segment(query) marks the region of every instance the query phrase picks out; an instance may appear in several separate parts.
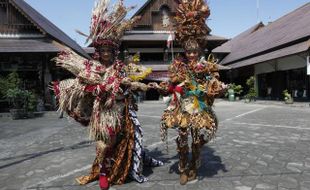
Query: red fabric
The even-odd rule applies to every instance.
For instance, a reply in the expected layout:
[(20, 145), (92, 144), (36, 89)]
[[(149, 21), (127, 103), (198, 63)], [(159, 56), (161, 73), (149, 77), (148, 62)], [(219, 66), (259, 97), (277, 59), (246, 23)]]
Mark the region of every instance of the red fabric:
[(100, 90), (103, 92), (106, 91), (106, 85), (105, 84), (101, 84), (99, 85), (98, 85)]
[(115, 78), (115, 77), (112, 76), (108, 78), (108, 82), (106, 83), (111, 84), (114, 82)]
[(89, 92), (93, 92), (97, 87), (97, 85), (87, 85), (84, 90), (84, 91)]
[(94, 70), (99, 71), (104, 71), (105, 69), (105, 67), (103, 66), (96, 66), (96, 69)]
[(100, 173), (99, 180), (99, 186), (101, 190), (108, 190), (109, 188), (109, 184), (108, 179), (106, 175), (101, 175)]
[(110, 138), (112, 142), (115, 142), (116, 138), (116, 134), (114, 130), (112, 129), (114, 128), (108, 127), (108, 131)]
[(85, 67), (86, 71), (86, 77), (88, 77), (89, 78), (91, 74), (91, 65), (89, 61), (87, 59), (84, 63), (84, 64), (86, 68)]
[(174, 100), (176, 104), (178, 104), (177, 97), (176, 93), (180, 93), (182, 96), (184, 93), (183, 88), (179, 86), (175, 85), (169, 85), (168, 90), (169, 93), (173, 94), (173, 100)]
[(173, 93), (177, 92), (183, 95), (184, 93), (183, 88), (179, 86), (175, 85), (177, 86), (171, 85), (168, 87), (168, 92), (172, 94)]
[(95, 92), (96, 89), (99, 88), (101, 92), (105, 92), (106, 90), (106, 84), (102, 84), (98, 85), (87, 85), (84, 89), (84, 91), (89, 92)]

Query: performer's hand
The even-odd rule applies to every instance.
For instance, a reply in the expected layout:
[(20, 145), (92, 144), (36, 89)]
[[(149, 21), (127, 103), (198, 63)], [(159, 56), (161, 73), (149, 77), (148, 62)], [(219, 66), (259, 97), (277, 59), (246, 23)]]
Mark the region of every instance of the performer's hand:
[(147, 85), (149, 89), (158, 89), (159, 87), (159, 85), (155, 82), (150, 82), (152, 83), (148, 83)]
[(129, 78), (127, 77), (125, 78), (123, 78), (121, 83), (124, 85), (129, 86), (130, 86), (133, 81)]

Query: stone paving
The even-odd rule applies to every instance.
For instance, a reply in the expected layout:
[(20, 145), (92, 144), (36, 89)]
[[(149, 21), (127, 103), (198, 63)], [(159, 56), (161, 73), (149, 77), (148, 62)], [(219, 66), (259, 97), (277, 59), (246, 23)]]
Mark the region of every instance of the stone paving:
[[(180, 190), (187, 189), (228, 190), (232, 189), (239, 190), (277, 190), (296, 189), (305, 190), (310, 189), (310, 107), (294, 107), (282, 105), (266, 104), (246, 104), (242, 102), (235, 102), (217, 101), (215, 108), (220, 121), (220, 126), (216, 139), (205, 146), (202, 152), (202, 162), (199, 171), (198, 179), (184, 186), (180, 186), (178, 177), (176, 146), (174, 140), (177, 133), (173, 130), (169, 130), (169, 146), (167, 152), (164, 144), (159, 141), (159, 126), (160, 116), (165, 105), (160, 102), (144, 102), (139, 105), (139, 118), (144, 130), (145, 145), (150, 154), (166, 162), (164, 166), (156, 168), (145, 168), (144, 174), (149, 178), (148, 182), (141, 184), (128, 180), (124, 185), (111, 187), (111, 189), (148, 189), (161, 190), (176, 189)], [(0, 118), (0, 190), (19, 189), (99, 189), (97, 181), (85, 186), (76, 185), (74, 178), (87, 172), (95, 155), (94, 145), (88, 141), (86, 128), (81, 127), (75, 122), (70, 119), (58, 119), (57, 114), (49, 111), (44, 117), (26, 120), (13, 121), (7, 118)]]

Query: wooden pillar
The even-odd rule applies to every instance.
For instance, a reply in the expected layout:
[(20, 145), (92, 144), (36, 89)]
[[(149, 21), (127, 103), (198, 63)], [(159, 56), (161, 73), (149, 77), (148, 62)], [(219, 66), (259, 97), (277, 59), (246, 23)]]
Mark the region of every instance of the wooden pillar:
[(54, 103), (53, 98), (50, 91), (48, 87), (50, 83), (52, 80), (52, 78), (50, 70), (49, 60), (49, 56), (50, 55), (46, 54), (44, 56), (43, 70), (44, 68), (43, 75), (43, 82), (44, 100), (45, 106), (47, 110), (53, 110), (54, 108)]

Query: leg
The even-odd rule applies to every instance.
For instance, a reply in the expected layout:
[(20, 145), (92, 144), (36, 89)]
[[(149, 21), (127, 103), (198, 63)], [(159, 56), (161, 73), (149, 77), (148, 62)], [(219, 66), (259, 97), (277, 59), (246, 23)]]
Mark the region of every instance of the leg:
[(188, 181), (186, 172), (187, 168), (188, 156), (189, 149), (188, 144), (188, 133), (186, 128), (179, 128), (179, 135), (177, 139), (176, 138), (177, 146), (177, 150), (179, 154), (179, 163), (180, 179), (180, 183), (181, 185), (185, 185), (187, 182)]
[(99, 166), (102, 161), (104, 153), (105, 146), (99, 141), (96, 144), (96, 157), (94, 161), (90, 172), (89, 175), (81, 176), (75, 179), (81, 185), (85, 185), (91, 182), (95, 181), (99, 179), (100, 168)]
[(203, 135), (201, 135), (199, 129), (195, 128), (191, 128), (192, 144), (192, 159), (190, 165), (188, 177), (188, 181), (190, 181), (196, 179), (197, 175), (197, 170), (200, 165), (200, 157), (201, 149), (203, 145), (205, 142), (203, 138)]
[(108, 190), (110, 186), (108, 179), (109, 171), (111, 167), (112, 147), (105, 147), (104, 156), (104, 157), (101, 161), (99, 165), (100, 167), (99, 182), (99, 186), (101, 190)]
[(103, 190), (108, 190), (110, 185), (108, 178), (110, 169), (111, 171), (112, 164), (113, 150), (116, 140), (116, 136), (115, 132), (112, 128), (108, 128), (110, 139), (110, 143), (112, 144), (107, 145), (102, 142), (101, 147), (102, 145), (102, 155), (104, 155), (99, 158), (101, 158), (99, 166), (100, 166), (99, 185), (100, 189)]

